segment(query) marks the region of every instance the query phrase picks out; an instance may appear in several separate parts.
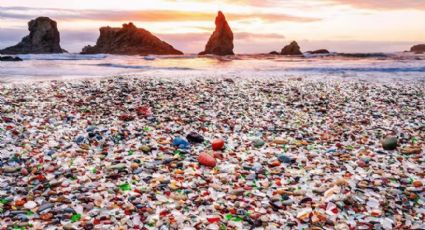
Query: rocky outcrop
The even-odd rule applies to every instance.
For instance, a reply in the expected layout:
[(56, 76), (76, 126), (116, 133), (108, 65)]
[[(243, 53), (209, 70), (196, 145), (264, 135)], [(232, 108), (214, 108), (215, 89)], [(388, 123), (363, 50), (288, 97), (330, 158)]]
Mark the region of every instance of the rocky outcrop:
[(11, 62), (22, 61), (22, 59), (18, 57), (6, 56), (0, 56), (0, 61), (6, 61)]
[(268, 54), (273, 55), (279, 55), (280, 53), (276, 51), (272, 51)]
[(60, 35), (57, 26), (56, 22), (47, 17), (38, 17), (28, 23), (30, 34), (22, 39), (22, 41), (16, 45), (2, 50), (0, 50), (0, 53), (5, 54), (37, 54), (56, 53), (60, 53), (67, 52), (60, 47)]
[(421, 45), (416, 45), (412, 47), (410, 51), (415, 53), (420, 54), (425, 53), (425, 44), (419, 44)]
[(293, 42), (283, 48), (281, 52), (281, 55), (302, 55), (302, 51), (301, 53), (300, 48), (296, 41), (293, 41)]
[(228, 55), (234, 55), (233, 49), (234, 47), (233, 42), (234, 36), (233, 38), (233, 33), (223, 13), (220, 10), (215, 20), (215, 24), (216, 26), (215, 30), (209, 39), (204, 51), (198, 54), (201, 55), (211, 54), (223, 56)]
[(318, 49), (320, 50), (309, 51), (306, 53), (313, 54), (329, 54), (330, 52), (326, 49)]
[(122, 28), (118, 28), (104, 27), (100, 28), (100, 35), (95, 46), (88, 46), (84, 47), (81, 53), (84, 54), (95, 54), (102, 53), (109, 54), (132, 55), (148, 55), (152, 54), (157, 55), (181, 55), (183, 53), (167, 43), (161, 40), (145, 29), (138, 28), (131, 22), (127, 24), (124, 24)]

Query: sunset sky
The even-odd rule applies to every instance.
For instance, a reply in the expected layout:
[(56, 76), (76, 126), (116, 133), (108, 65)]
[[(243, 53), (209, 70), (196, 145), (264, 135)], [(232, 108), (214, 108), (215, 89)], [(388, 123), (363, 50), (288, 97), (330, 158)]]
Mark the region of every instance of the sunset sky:
[(197, 53), (203, 49), (208, 38), (214, 28), (214, 19), (218, 10), (223, 10), (235, 35), (235, 52), (240, 53), (258, 53), (279, 50), (288, 42), (296, 39), (301, 45), (303, 51), (322, 48), (342, 52), (374, 52), (401, 51), (409, 49), (412, 44), (425, 43), (425, 0), (311, 0), (307, 1), (295, 0), (224, 0), (220, 1), (208, 0), (68, 0), (0, 0), (0, 48), (16, 44), (27, 32), (27, 21), (38, 16), (48, 16), (57, 21), (61, 36), (61, 46), (72, 52), (78, 52), (86, 44), (94, 44), (98, 35), (98, 28), (105, 25), (116, 26), (131, 21), (138, 27), (147, 29), (185, 53)]

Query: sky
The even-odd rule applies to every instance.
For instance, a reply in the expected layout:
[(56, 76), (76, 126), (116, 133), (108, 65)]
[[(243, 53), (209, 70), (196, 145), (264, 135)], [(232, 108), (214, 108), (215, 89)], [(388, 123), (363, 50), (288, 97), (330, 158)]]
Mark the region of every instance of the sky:
[(80, 52), (83, 46), (95, 44), (101, 26), (111, 26), (118, 27), (131, 20), (137, 27), (146, 29), (185, 53), (197, 53), (203, 50), (206, 43), (215, 26), (214, 20), (218, 10), (223, 11), (234, 33), (235, 53), (264, 53), (277, 50), (294, 40), (298, 41), (303, 51), (325, 48), (332, 51), (343, 52), (388, 52), (408, 50), (414, 44), (425, 43), (425, 0), (228, 0), (63, 0), (0, 0), (0, 49), (15, 44), (28, 33), (27, 26), (28, 21), (39, 16), (48, 16), (57, 22), (61, 37), (61, 47), (71, 52)]

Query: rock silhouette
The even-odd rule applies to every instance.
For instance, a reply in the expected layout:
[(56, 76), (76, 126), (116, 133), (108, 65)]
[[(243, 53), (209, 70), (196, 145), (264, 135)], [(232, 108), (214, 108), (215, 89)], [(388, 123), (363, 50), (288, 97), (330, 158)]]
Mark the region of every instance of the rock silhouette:
[(5, 54), (35, 54), (56, 53), (60, 53), (67, 52), (60, 47), (60, 34), (57, 28), (57, 23), (49, 18), (47, 17), (38, 17), (28, 23), (30, 34), (22, 39), (21, 42), (16, 45), (0, 50), (0, 53)]
[(145, 29), (138, 28), (131, 22), (127, 24), (123, 24), (123, 28), (100, 27), (100, 35), (95, 46), (85, 46), (80, 54), (96, 54), (100, 53), (128, 55), (148, 55), (152, 54), (161, 55), (181, 55), (183, 53), (167, 43), (161, 40)]
[(22, 59), (18, 57), (6, 56), (0, 56), (0, 61), (10, 62), (23, 61)]
[(329, 54), (330, 52), (326, 49), (318, 49), (320, 50), (309, 51), (306, 53), (315, 54)]
[(204, 51), (198, 54), (201, 55), (211, 54), (223, 56), (228, 55), (234, 55), (233, 48), (234, 48), (233, 41), (233, 33), (223, 13), (220, 10), (215, 20), (215, 24), (216, 26), (215, 30), (209, 39), (208, 43), (207, 43)]
[(416, 45), (412, 47), (410, 51), (418, 54), (425, 53), (425, 44), (419, 44), (421, 45)]
[(302, 55), (302, 51), (301, 53), (300, 48), (296, 41), (293, 41), (293, 42), (286, 46), (281, 50), (281, 55)]

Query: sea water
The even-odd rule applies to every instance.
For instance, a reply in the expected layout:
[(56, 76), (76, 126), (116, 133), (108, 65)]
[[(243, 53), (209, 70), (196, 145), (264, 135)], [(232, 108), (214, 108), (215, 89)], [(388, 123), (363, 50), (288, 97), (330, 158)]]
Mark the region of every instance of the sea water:
[(176, 77), (181, 78), (214, 76), (233, 77), (249, 77), (253, 78), (268, 77), (306, 77), (327, 78), (331, 77), (372, 79), (379, 80), (397, 79), (406, 80), (413, 79), (425, 80), (425, 55), (417, 55), (409, 53), (376, 54), (362, 55), (340, 55), (336, 54), (324, 55), (306, 55), (302, 57), (290, 57), (275, 55), (240, 55), (225, 57), (206, 56), (202, 57), (195, 55), (171, 56), (161, 56), (149, 55), (148, 57), (138, 56), (108, 55), (104, 54), (91, 55), (69, 54), (17, 55), (25, 61), (19, 62), (0, 62), (0, 82), (15, 82), (49, 80), (60, 80), (86, 78), (99, 78), (119, 76), (162, 77)]

